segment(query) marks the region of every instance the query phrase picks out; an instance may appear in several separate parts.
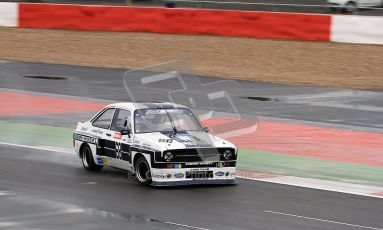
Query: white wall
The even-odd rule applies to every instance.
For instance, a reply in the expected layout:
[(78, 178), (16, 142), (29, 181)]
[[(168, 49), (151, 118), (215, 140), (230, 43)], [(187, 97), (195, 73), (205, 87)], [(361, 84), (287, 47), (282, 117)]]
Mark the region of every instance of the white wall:
[(0, 1), (0, 26), (7, 27), (17, 27), (18, 25), (18, 4), (16, 3), (1, 3)]
[(367, 16), (360, 16), (338, 15), (332, 15), (331, 34), (330, 41), (335, 42), (353, 43), (372, 44), (383, 44), (383, 17)]

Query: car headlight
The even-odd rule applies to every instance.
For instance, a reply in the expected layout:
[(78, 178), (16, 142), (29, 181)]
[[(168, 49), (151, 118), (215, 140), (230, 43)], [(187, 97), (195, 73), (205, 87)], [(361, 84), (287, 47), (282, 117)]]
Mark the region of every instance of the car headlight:
[(224, 151), (223, 156), (227, 161), (229, 159), (232, 158), (233, 154), (233, 151), (229, 149), (228, 149)]
[(174, 156), (172, 152), (166, 152), (165, 151), (164, 156), (165, 161), (169, 161), (168, 162), (172, 160), (173, 160)]

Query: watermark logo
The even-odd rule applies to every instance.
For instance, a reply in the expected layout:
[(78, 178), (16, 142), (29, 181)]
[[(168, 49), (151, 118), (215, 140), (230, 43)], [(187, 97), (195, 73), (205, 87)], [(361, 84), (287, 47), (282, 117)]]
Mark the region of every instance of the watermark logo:
[(165, 63), (140, 69), (136, 69), (125, 72), (123, 79), (123, 84), (132, 102), (149, 102), (164, 101), (183, 105), (189, 107), (196, 114), (203, 124), (209, 128), (209, 132), (223, 138), (228, 138), (240, 136), (255, 132), (258, 127), (258, 120), (254, 114), (254, 107), (247, 98), (245, 93), (240, 83), (233, 80), (226, 80), (215, 78), (199, 77), (191, 66), (187, 63), (183, 61), (172, 61), (174, 62)]

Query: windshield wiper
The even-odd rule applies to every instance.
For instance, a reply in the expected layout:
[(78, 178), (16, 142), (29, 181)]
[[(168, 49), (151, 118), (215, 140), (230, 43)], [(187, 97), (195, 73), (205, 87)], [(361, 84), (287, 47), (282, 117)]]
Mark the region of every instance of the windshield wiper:
[(177, 129), (173, 122), (173, 120), (171, 116), (170, 115), (167, 110), (165, 110), (168, 117), (172, 126), (173, 134), (171, 135), (176, 135), (177, 131)]
[(173, 134), (175, 135), (177, 132), (177, 128), (175, 127), (173, 127)]

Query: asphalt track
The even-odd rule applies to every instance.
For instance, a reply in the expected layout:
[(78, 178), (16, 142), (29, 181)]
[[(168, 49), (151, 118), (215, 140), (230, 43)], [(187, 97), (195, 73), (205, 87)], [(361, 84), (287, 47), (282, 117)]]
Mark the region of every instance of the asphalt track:
[[(96, 174), (85, 172), (76, 156), (58, 152), (0, 145), (0, 228), (9, 229), (174, 229), (287, 229), (383, 229), (383, 200), (379, 199), (311, 189), (245, 180), (239, 180), (238, 186), (217, 186), (170, 188), (160, 189), (140, 186), (128, 179), (125, 172), (113, 169), (108, 169)], [(269, 98), (270, 101), (251, 100), (256, 109), (255, 114), (275, 119), (296, 119), (306, 122), (314, 122), (328, 126), (334, 125), (379, 132), (383, 123), (380, 108), (382, 104), (382, 93), (375, 92), (360, 92), (336, 89), (321, 89), (249, 82), (239, 82), (248, 96)], [(0, 66), (0, 88), (8, 90), (20, 90), (95, 98), (105, 101), (121, 101), (130, 99), (121, 84), (124, 70), (11, 62), (2, 62)], [(72, 114), (54, 119), (50, 116), (43, 119), (35, 118), (34, 123), (47, 123), (59, 126), (68, 126), (85, 114)], [(26, 78), (25, 76), (38, 76), (61, 77), (63, 80), (47, 80)], [(7, 117), (6, 119), (20, 122), (27, 121), (26, 117)], [(201, 78), (204, 83), (218, 80), (213, 78)]]
[[(242, 111), (248, 115), (278, 119), (297, 120), (301, 123), (315, 123), (326, 126), (332, 126), (377, 132), (383, 132), (383, 92), (360, 91), (341, 89), (319, 88), (273, 84), (245, 81), (237, 81), (242, 88), (234, 87), (230, 89), (232, 98), (238, 102), (243, 101), (241, 96), (251, 97), (255, 100), (245, 100), (252, 104), (248, 111)], [(104, 101), (129, 101), (130, 97), (122, 83), (123, 76), (126, 70), (120, 69), (115, 69), (49, 64), (14, 62), (2, 62), (0, 66), (1, 88), (35, 92), (48, 93), (98, 99)], [(162, 96), (170, 90), (180, 89), (178, 81), (171, 80), (158, 83), (151, 89), (156, 100), (163, 99)], [(204, 91), (199, 83), (187, 82), (190, 90), (186, 91), (194, 95), (201, 95)], [(141, 89), (131, 88), (132, 92), (138, 100), (144, 100), (146, 95)], [(201, 85), (223, 80), (218, 78), (208, 77), (200, 77)], [(49, 80), (29, 78), (33, 76), (61, 78), (61, 80)], [(222, 104), (217, 110), (228, 111), (226, 104)], [(181, 100), (180, 103), (188, 103)], [(19, 118), (9, 118), (10, 120)]]
[[(383, 229), (383, 223), (381, 217), (383, 200), (331, 192), (243, 180), (239, 180), (239, 186), (229, 186), (190, 187), (161, 189), (140, 186), (128, 179), (126, 173), (120, 170), (108, 169), (100, 173), (92, 174), (83, 170), (79, 160), (74, 155), (19, 148), (12, 148), (1, 146), (0, 151), (0, 227), (6, 225), (5, 229), (168, 229), (217, 229), (221, 230), (244, 229), (256, 229), (269, 230), (282, 229), (286, 230), (313, 229)], [(281, 215), (276, 213), (284, 213), (298, 216)]]

